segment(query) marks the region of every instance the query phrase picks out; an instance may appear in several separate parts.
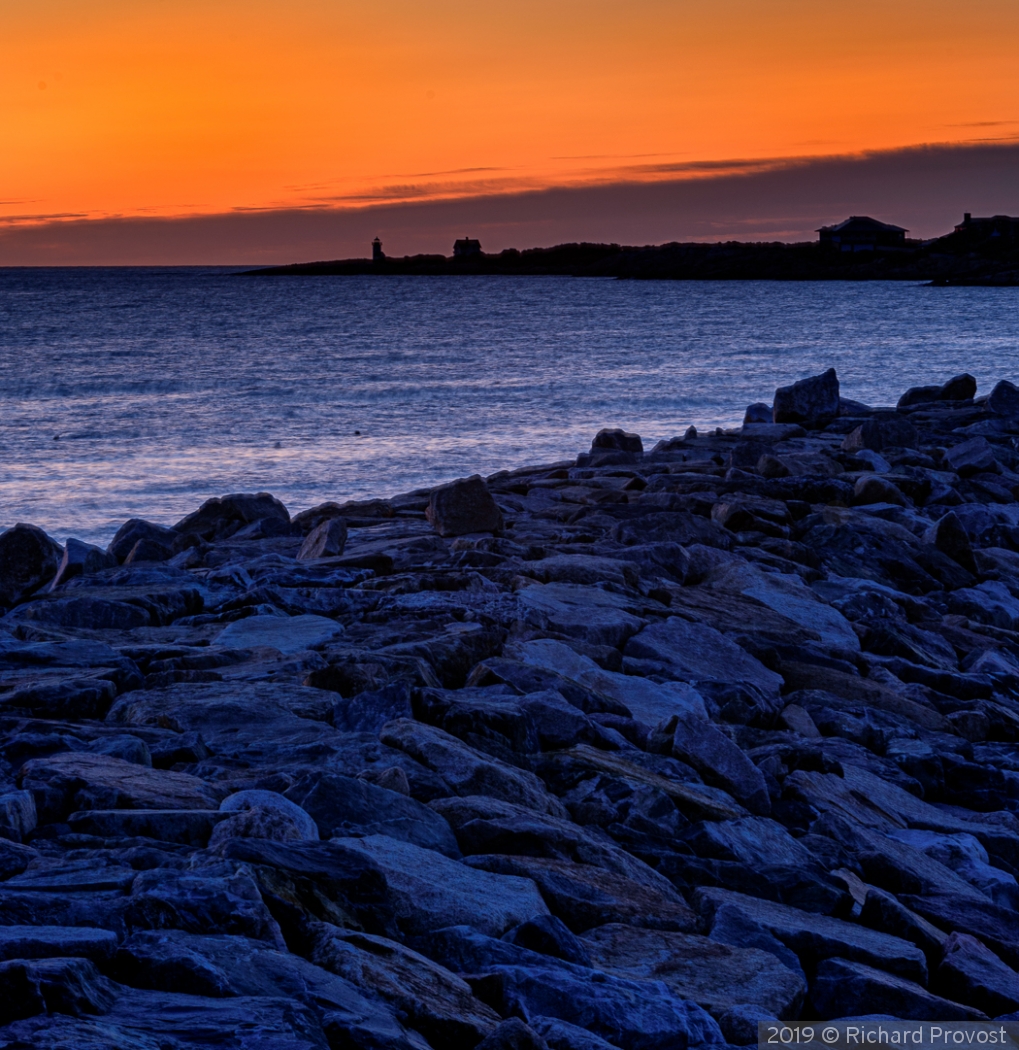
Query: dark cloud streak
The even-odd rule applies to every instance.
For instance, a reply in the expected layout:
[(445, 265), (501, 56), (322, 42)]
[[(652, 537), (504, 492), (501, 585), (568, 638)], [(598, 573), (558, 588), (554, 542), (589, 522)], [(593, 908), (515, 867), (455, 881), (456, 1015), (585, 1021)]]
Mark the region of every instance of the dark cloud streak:
[(1019, 143), (960, 146), (932, 146), (864, 155), (771, 164), (742, 171), (663, 181), (619, 183), (397, 203), (342, 209), (313, 208), (235, 211), (227, 214), (173, 218), (127, 218), (11, 225), (0, 229), (0, 265), (141, 265), (206, 264), (249, 265), (366, 256), (372, 236), (380, 236), (389, 255), (450, 251), (455, 236), (479, 236), (487, 251), (585, 240), (639, 244), (684, 240), (812, 240), (816, 227), (852, 214), (870, 214), (909, 228), (912, 236), (928, 237), (949, 231), (965, 210), (976, 214), (1019, 213)]

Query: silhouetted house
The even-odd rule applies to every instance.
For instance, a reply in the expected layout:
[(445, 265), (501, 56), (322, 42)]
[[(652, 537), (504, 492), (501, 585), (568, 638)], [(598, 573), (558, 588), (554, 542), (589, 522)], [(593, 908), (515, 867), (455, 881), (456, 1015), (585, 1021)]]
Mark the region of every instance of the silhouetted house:
[(453, 258), (461, 258), (481, 254), (481, 247), (479, 239), (464, 238), (456, 240), (454, 244), (453, 253)]
[(382, 250), (382, 242), (377, 236), (372, 242), (372, 258), (373, 262), (381, 262), (386, 258)]
[(955, 226), (955, 233), (967, 235), (976, 239), (993, 239), (1002, 243), (1019, 241), (1019, 217), (1000, 215), (973, 218), (971, 213), (964, 213), (963, 222)]
[(818, 230), (820, 245), (843, 252), (870, 251), (883, 248), (896, 248), (905, 246), (906, 229), (894, 225), (883, 223), (868, 216), (853, 216), (836, 225), (823, 227)]

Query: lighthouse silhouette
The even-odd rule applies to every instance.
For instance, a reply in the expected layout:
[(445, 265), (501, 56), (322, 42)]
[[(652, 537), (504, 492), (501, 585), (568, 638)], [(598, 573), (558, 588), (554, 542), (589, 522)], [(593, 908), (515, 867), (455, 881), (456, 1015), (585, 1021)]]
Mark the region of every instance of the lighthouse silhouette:
[(382, 250), (382, 242), (377, 236), (372, 242), (372, 262), (381, 262), (386, 258)]

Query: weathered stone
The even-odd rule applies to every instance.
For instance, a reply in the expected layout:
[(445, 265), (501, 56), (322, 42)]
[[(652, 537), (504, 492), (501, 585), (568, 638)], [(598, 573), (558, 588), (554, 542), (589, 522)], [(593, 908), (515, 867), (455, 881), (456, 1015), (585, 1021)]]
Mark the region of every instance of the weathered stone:
[(956, 931), (948, 937), (944, 945), (944, 956), (932, 980), (932, 988), (943, 996), (961, 1000), (993, 1017), (1019, 1010), (1019, 975), (974, 937)]
[(54, 681), (41, 680), (37, 686), (29, 686), (4, 695), (0, 700), (6, 710), (23, 711), (41, 718), (103, 718), (117, 694), (116, 682), (98, 678), (65, 678)]
[(560, 803), (546, 791), (540, 780), (532, 774), (509, 765), (469, 747), (443, 730), (407, 719), (397, 719), (383, 727), (380, 736), (382, 742), (405, 752), (440, 775), (455, 793), (461, 795), (488, 795), (523, 805), (536, 811), (562, 815), (564, 811)]
[(20, 841), (37, 827), (37, 814), (34, 799), (30, 791), (17, 790), (0, 793), (0, 836)]
[(820, 960), (835, 957), (855, 960), (922, 983), (927, 981), (927, 965), (923, 953), (914, 945), (895, 937), (829, 916), (804, 912), (784, 904), (762, 900), (724, 889), (703, 887), (697, 891), (697, 901), (702, 914), (707, 917), (710, 935), (713, 939), (740, 946), (763, 946), (759, 940), (748, 942), (745, 935), (732, 936), (736, 930), (769, 934), (799, 957), (805, 969), (812, 969)]
[(45, 1013), (78, 1016), (85, 1014), (103, 1014), (110, 1008), (117, 996), (113, 985), (100, 975), (94, 964), (86, 959), (60, 958), (44, 958), (27, 961), (18, 959), (0, 963), (0, 1024)]
[(721, 787), (754, 813), (765, 815), (771, 812), (771, 804), (764, 776), (748, 757), (720, 731), (707, 721), (684, 715), (675, 715), (658, 727), (649, 743), (649, 749), (662, 753), (670, 754), (694, 767), (708, 783)]
[(290, 936), (301, 936), (304, 922), (318, 920), (388, 936), (397, 935), (388, 883), (379, 866), (362, 851), (349, 849), (338, 840), (328, 842), (292, 841), (283, 842), (256, 838), (232, 838), (219, 846), (216, 852), (223, 858), (251, 866), (261, 889), (289, 905), (282, 914)]
[(956, 1021), (986, 1020), (986, 1015), (980, 1011), (933, 995), (920, 985), (861, 963), (839, 958), (829, 958), (820, 963), (811, 990), (811, 1006), (820, 1020), (857, 1016), (867, 1013), (882, 1014), (905, 1020)]
[(999, 906), (987, 899), (940, 894), (914, 895), (902, 894), (900, 898), (903, 904), (929, 921), (947, 931), (965, 933), (975, 937), (1013, 968), (1019, 966), (1019, 920), (1014, 909)]
[(696, 685), (698, 681), (742, 682), (757, 687), (767, 694), (777, 693), (782, 684), (781, 677), (768, 669), (736, 644), (708, 625), (671, 617), (663, 622), (652, 623), (627, 641), (624, 651), (626, 656), (652, 663)]
[(930, 544), (955, 561), (969, 572), (975, 574), (977, 570), (972, 547), (968, 535), (955, 511), (949, 511), (928, 528), (923, 537), (924, 542)]
[(0, 606), (12, 606), (30, 595), (52, 579), (58, 568), (63, 553), (62, 548), (41, 529), (33, 525), (19, 523), (0, 534)]
[(596, 969), (625, 977), (662, 981), (679, 998), (697, 1003), (717, 1018), (726, 1010), (741, 1004), (754, 1004), (778, 1019), (794, 1018), (807, 989), (802, 976), (788, 969), (767, 952), (752, 948), (737, 948), (694, 934), (653, 930), (626, 925), (610, 924), (587, 931), (581, 939)]
[(939, 400), (949, 400), (953, 401), (964, 400), (969, 400), (976, 396), (977, 384), (976, 379), (968, 373), (964, 373), (947, 380), (940, 388), (937, 396)]
[(23, 872), (38, 856), (38, 852), (33, 848), (19, 844), (4, 837), (0, 837), (0, 881), (8, 879)]
[(303, 614), (296, 616), (257, 615), (235, 621), (222, 630), (215, 639), (217, 645), (224, 648), (237, 648), (267, 646), (287, 654), (323, 645), (343, 632), (342, 624), (322, 616), (311, 614)]
[(821, 734), (815, 722), (804, 708), (792, 702), (784, 708), (780, 717), (781, 723), (789, 730), (809, 739), (821, 739)]
[(548, 764), (543, 766), (543, 776), (554, 777), (556, 767), (565, 767), (570, 775), (598, 773), (625, 780), (633, 784), (646, 786), (665, 795), (687, 816), (693, 819), (726, 820), (745, 816), (745, 810), (723, 791), (700, 783), (691, 783), (675, 776), (673, 770), (660, 768), (675, 760), (668, 759), (662, 764), (648, 762), (645, 757), (629, 752), (605, 752), (583, 745), (579, 745), (549, 757)]
[(136, 542), (124, 559), (124, 565), (134, 565), (139, 563), (166, 562), (175, 554), (173, 548), (150, 538), (143, 537)]
[[(328, 1045), (322, 1025), (311, 1008), (284, 996), (261, 996), (220, 998), (120, 989), (116, 1003), (101, 1017), (44, 1015), (13, 1023), (8, 1032), (17, 1045), (37, 1050), (54, 1050), (59, 1047), (86, 1050), (128, 1047), (132, 1050), (163, 1050), (167, 1047), (205, 1047), (221, 1033), (228, 1033), (235, 1046), (256, 1045), (262, 1050), (324, 1050)], [(390, 1019), (391, 1028), (371, 1031), (377, 1046), (392, 1046), (394, 1050), (425, 1050), (422, 1039), (397, 1041), (401, 1029)], [(366, 1033), (337, 1028), (335, 1039), (366, 1037)], [(325, 1027), (331, 1030), (333, 1019), (346, 1020), (337, 1010), (327, 1014)]]
[(248, 681), (241, 688), (235, 682), (182, 683), (124, 694), (111, 709), (106, 720), (112, 726), (169, 728), (176, 732), (200, 734), (205, 744), (222, 760), (247, 766), (264, 766), (276, 772), (296, 762), (304, 773), (309, 755), (317, 762), (338, 750), (346, 738), (328, 725), (336, 694), (283, 681)]
[(896, 407), (900, 409), (919, 404), (924, 404), (938, 400), (942, 388), (939, 384), (910, 387), (899, 399)]
[(854, 504), (863, 505), (882, 503), (904, 507), (908, 506), (908, 501), (903, 493), (891, 482), (883, 478), (872, 475), (865, 475), (857, 479), (854, 488)]
[(276, 792), (257, 789), (248, 789), (228, 795), (219, 806), (220, 811), (226, 813), (237, 813), (257, 809), (277, 811), (293, 825), (297, 833), (296, 838), (314, 841), (319, 839), (319, 831), (317, 825), (310, 815), (299, 805)]
[(361, 839), (336, 838), (335, 843), (369, 858), (384, 874), (395, 909), (396, 920), (401, 930), (408, 935), (420, 935), (449, 926), (465, 924), (492, 936), (499, 936), (511, 927), (549, 912), (535, 884), (529, 879), (507, 875), (497, 875), (461, 864), (438, 853), (381, 835)]
[(273, 518), (289, 524), (290, 516), (285, 506), (270, 494), (265, 492), (254, 494), (235, 494), (209, 499), (196, 511), (184, 518), (173, 527), (176, 532), (182, 534), (193, 533), (207, 540), (227, 537), (246, 525), (267, 518)]
[(639, 435), (626, 432), (619, 428), (613, 429), (606, 428), (599, 431), (592, 442), (591, 451), (622, 451), (632, 453), (643, 453), (643, 445)]
[(627, 597), (591, 586), (554, 583), (527, 587), (517, 595), (523, 617), (526, 621), (541, 629), (554, 631), (598, 645), (620, 646), (644, 626), (644, 620), (634, 613), (634, 602)]
[(919, 440), (917, 429), (905, 419), (883, 417), (874, 419), (869, 419), (847, 435), (841, 445), (843, 451), (854, 453), (867, 449), (879, 452), (888, 447), (915, 448)]
[(139, 542), (146, 541), (172, 551), (173, 545), (180, 535), (176, 530), (162, 526), (140, 519), (130, 519), (120, 527), (107, 548), (107, 553), (114, 557), (118, 563), (123, 563)]
[[(889, 832), (891, 838), (908, 844), (927, 858), (948, 868), (957, 877), (978, 891), (976, 895), (979, 899), (985, 897), (1002, 906), (1016, 908), (1019, 904), (1019, 887), (1014, 876), (991, 865), (987, 849), (972, 835), (963, 833), (945, 834), (927, 830), (911, 828)], [(960, 887), (931, 887), (924, 892), (955, 894), (961, 896), (974, 896)]]
[(670, 1050), (678, 1044), (691, 1047), (724, 1044), (724, 1039), (716, 1023), (700, 1007), (676, 998), (660, 981), (634, 981), (596, 971), (574, 972), (561, 966), (557, 967), (502, 966), (494, 969), (484, 986), (503, 1012), (521, 1016), (526, 1021), (533, 1017), (555, 1017), (593, 1032), (631, 1050)]
[(102, 809), (215, 809), (226, 791), (185, 773), (152, 769), (106, 755), (69, 752), (27, 762), (20, 773), (22, 786), (33, 794), (41, 821), (60, 820), (73, 810)]
[(538, 887), (550, 911), (576, 933), (610, 922), (618, 922), (660, 929), (687, 931), (694, 929), (695, 917), (678, 893), (662, 879), (663, 885), (650, 885), (600, 867), (557, 858), (489, 854), (465, 858), (464, 865), (476, 869), (529, 880)]
[(51, 591), (77, 576), (89, 575), (117, 565), (117, 558), (100, 548), (69, 537), (66, 542), (63, 554), (55, 576), (50, 586)]
[(612, 843), (594, 835), (567, 820), (537, 814), (521, 806), (483, 796), (434, 800), (428, 805), (446, 819), (454, 830), (464, 854), (521, 854), (559, 859), (565, 858), (611, 871), (671, 896), (674, 890), (669, 881), (641, 861)]
[(748, 406), (744, 413), (743, 425), (759, 423), (767, 424), (772, 422), (772, 415), (773, 411), (772, 406), (762, 402), (757, 402)]
[(687, 712), (699, 717), (707, 718), (703, 697), (685, 683), (654, 682), (639, 677), (604, 670), (587, 657), (580, 655), (562, 643), (548, 639), (537, 639), (532, 641), (507, 646), (506, 653), (519, 659), (525, 664), (548, 671), (566, 680), (567, 689), (563, 695), (570, 699), (568, 686), (571, 681), (593, 694), (607, 705), (600, 709), (623, 714), (628, 713), (650, 728), (679, 712)]
[(123, 915), (124, 924), (132, 930), (173, 928), (191, 933), (237, 935), (264, 941), (275, 947), (283, 945), (280, 930), (265, 904), (255, 881), (248, 871), (220, 865), (207, 868), (198, 865), (187, 870), (156, 868), (135, 875)]
[(769, 453), (760, 456), (757, 462), (756, 467), (757, 472), (763, 477), (767, 479), (773, 479), (786, 477), (790, 475), (790, 469), (781, 459)]
[(497, 1028), (500, 1016), (475, 997), (466, 982), (443, 967), (406, 947), (388, 939), (361, 932), (345, 930), (326, 924), (314, 924), (311, 929), (312, 949), (309, 957), (313, 963), (344, 978), (368, 994), (379, 997), (395, 1007), (411, 1026), (428, 1038), (433, 1044), (452, 1047), (471, 1046)]
[(995, 386), (988, 397), (987, 408), (996, 415), (1011, 419), (1019, 418), (1019, 388), (1007, 380), (1001, 380)]
[(964, 478), (979, 473), (996, 473), (1000, 468), (994, 455), (994, 449), (984, 437), (976, 437), (950, 448), (945, 457), (952, 470)]
[[(401, 793), (362, 779), (326, 773), (310, 775), (289, 789), (288, 795), (313, 819), (323, 839), (346, 836), (382, 834), (454, 857), (460, 856), (456, 840), (447, 822), (432, 809), (407, 796), (407, 789)], [(402, 775), (404, 786), (408, 782), (402, 770), (394, 769), (392, 773)]]
[(773, 423), (803, 423), (813, 426), (823, 425), (837, 416), (839, 409), (839, 385), (835, 369), (831, 368), (823, 374), (798, 381), (790, 386), (779, 388), (774, 392)]
[[(269, 1050), (295, 1050), (306, 1047), (322, 1050), (327, 1046), (384, 1047), (399, 1050), (427, 1050), (422, 1038), (405, 1031), (395, 1017), (395, 1011), (373, 995), (363, 993), (354, 983), (294, 954), (287, 953), (265, 943), (240, 936), (197, 935), (175, 930), (134, 933), (118, 951), (112, 968), (120, 980), (137, 988), (161, 990), (155, 993), (125, 992), (122, 997), (140, 1013), (138, 1021), (153, 1028), (162, 1020), (165, 1035), (172, 1032), (187, 1036), (182, 1025), (194, 1023), (198, 1032), (228, 1032), (242, 1045), (250, 1039)], [(230, 1023), (230, 1016), (197, 1017), (192, 1012), (204, 1002), (239, 1003), (248, 1011)], [(290, 1041), (276, 1043), (274, 1027), (262, 1013), (266, 1004), (286, 1004), (291, 1012), (279, 1033), (289, 1032)]]
[(307, 535), (297, 555), (298, 561), (306, 561), (324, 557), (334, 557), (342, 555), (347, 540), (348, 530), (345, 520), (341, 517), (335, 517), (323, 521)]
[(427, 519), (440, 536), (457, 536), (480, 532), (499, 532), (503, 527), (503, 519), (501, 511), (490, 493), (483, 479), (477, 474), (468, 478), (455, 481), (432, 490), (426, 512)]
[(952, 592), (948, 599), (949, 608), (951, 612), (965, 615), (978, 622), (1011, 631), (1019, 628), (1019, 601), (1003, 583), (995, 580), (988, 580), (972, 588), (961, 588)]
[(342, 504), (327, 502), (299, 513), (293, 517), (292, 522), (301, 532), (308, 534), (324, 522), (337, 518), (343, 518), (348, 521), (373, 522), (381, 522), (395, 517), (396, 512), (391, 502), (383, 499), (370, 499), (361, 501), (347, 501)]
[(868, 885), (860, 914), (860, 922), (864, 925), (911, 942), (924, 951), (930, 965), (934, 966), (941, 960), (947, 935), (936, 927), (901, 904), (894, 895)]
[(531, 1018), (530, 1027), (545, 1040), (549, 1050), (617, 1050), (617, 1048), (600, 1037), (582, 1028), (556, 1018), (536, 1016)]
[(502, 940), (520, 947), (582, 966), (591, 967), (591, 959), (582, 943), (559, 918), (549, 915), (530, 920), (508, 931), (503, 935)]
[[(852, 626), (840, 612), (824, 602), (796, 575), (762, 572), (744, 564), (733, 563), (726, 567), (721, 567), (709, 577), (711, 590), (738, 594), (764, 606), (816, 635), (826, 646), (853, 651), (859, 651), (859, 640)], [(748, 618), (761, 615), (751, 606), (745, 611)], [(756, 685), (770, 692), (761, 680)], [(782, 633), (788, 637), (788, 629)]]
[(531, 1028), (518, 1018), (512, 1017), (499, 1024), (497, 1028), (477, 1045), (477, 1050), (548, 1050), (548, 1044)]

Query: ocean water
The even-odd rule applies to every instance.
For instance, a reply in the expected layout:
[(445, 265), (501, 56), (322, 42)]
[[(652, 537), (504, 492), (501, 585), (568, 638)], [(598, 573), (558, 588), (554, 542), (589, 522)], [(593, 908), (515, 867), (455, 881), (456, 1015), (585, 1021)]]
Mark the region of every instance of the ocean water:
[(0, 269), (0, 529), (21, 520), (36, 523), (63, 542), (69, 535), (105, 544), (122, 521), (135, 515), (170, 525), (210, 496), (239, 491), (271, 490), (295, 512), (323, 501), (392, 494), (474, 473), (566, 459), (586, 450), (599, 427), (620, 426), (642, 434), (646, 447), (689, 426), (737, 425), (748, 402), (770, 399), (775, 387), (835, 365), (844, 395), (875, 404), (892, 404), (906, 387), (971, 371), (985, 393), (999, 377), (1019, 381), (1019, 294), (1009, 289), (931, 289), (903, 283), (641, 282), (550, 277), (242, 278), (219, 269)]

